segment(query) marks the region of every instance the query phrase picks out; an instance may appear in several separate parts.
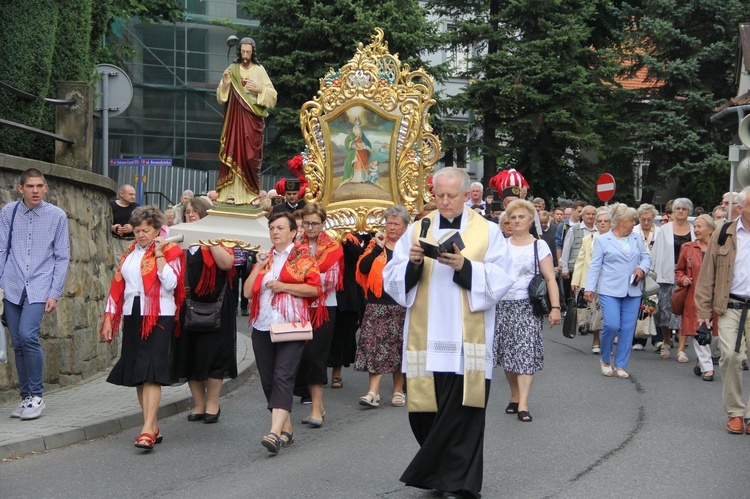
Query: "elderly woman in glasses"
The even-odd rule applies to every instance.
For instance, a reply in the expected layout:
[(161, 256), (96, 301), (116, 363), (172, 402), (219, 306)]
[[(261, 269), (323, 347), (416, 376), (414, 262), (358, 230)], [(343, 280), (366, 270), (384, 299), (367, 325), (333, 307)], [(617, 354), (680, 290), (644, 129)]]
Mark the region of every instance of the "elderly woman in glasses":
[[(688, 198), (677, 198), (672, 203), (673, 216), (671, 221), (661, 227), (657, 235), (652, 251), (652, 269), (656, 274), (659, 286), (657, 326), (661, 327), (663, 335), (663, 343), (661, 349), (661, 358), (669, 359), (673, 331), (678, 331), (681, 325), (680, 316), (671, 313), (671, 298), (675, 283), (675, 267), (679, 259), (680, 249), (683, 244), (694, 241), (695, 237), (694, 231), (688, 220), (688, 216), (692, 213), (693, 205)], [(677, 358), (678, 362), (688, 362), (688, 357), (685, 351), (687, 336), (678, 335), (678, 349)]]
[(314, 428), (321, 428), (326, 413), (323, 402), (323, 385), (327, 383), (327, 364), (336, 316), (337, 297), (336, 290), (341, 288), (343, 276), (343, 248), (339, 243), (323, 231), (327, 213), (320, 203), (308, 203), (299, 211), (302, 219), (301, 225), (304, 233), (300, 243), (308, 245), (315, 257), (319, 269), (322, 286), (322, 295), (311, 306), (320, 309), (326, 320), (313, 331), (313, 339), (306, 343), (300, 363), (295, 385), (307, 385), (312, 401), (311, 410), (308, 416), (302, 419), (302, 423)]
[(404, 378), (401, 368), (403, 341), (403, 331), (406, 314), (406, 309), (396, 303), (390, 295), (384, 291), (383, 272), (386, 265), (393, 257), (393, 249), (400, 238), (405, 232), (410, 222), (410, 215), (404, 207), (396, 205), (388, 208), (385, 213), (385, 233), (378, 232), (371, 241), (358, 263), (356, 277), (358, 282), (366, 292), (366, 306), (361, 325), (359, 343), (354, 366), (355, 370), (369, 372), (369, 390), (367, 394), (359, 398), (359, 405), (374, 408), (380, 405), (379, 385), (383, 374), (392, 373), (394, 387), (390, 405), (401, 407), (405, 405)]

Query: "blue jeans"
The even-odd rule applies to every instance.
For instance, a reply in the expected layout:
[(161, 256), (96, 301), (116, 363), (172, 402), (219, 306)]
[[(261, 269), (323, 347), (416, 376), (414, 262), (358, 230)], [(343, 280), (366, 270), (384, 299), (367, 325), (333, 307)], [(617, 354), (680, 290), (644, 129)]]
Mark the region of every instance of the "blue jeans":
[(610, 364), (612, 352), (614, 348), (614, 339), (618, 336), (618, 347), (615, 353), (614, 367), (625, 369), (628, 365), (638, 313), (641, 301), (641, 296), (632, 297), (628, 296), (622, 298), (600, 295), (600, 300), (603, 319), (603, 327), (601, 333), (601, 357), (604, 363)]
[(30, 303), (25, 293), (20, 305), (14, 304), (4, 298), (4, 306), (6, 321), (10, 332), (11, 340), (15, 355), (16, 366), (20, 388), (20, 394), (23, 399), (29, 395), (41, 397), (43, 393), (43, 370), (44, 364), (43, 351), (39, 339), (41, 322), (44, 315), (45, 303)]

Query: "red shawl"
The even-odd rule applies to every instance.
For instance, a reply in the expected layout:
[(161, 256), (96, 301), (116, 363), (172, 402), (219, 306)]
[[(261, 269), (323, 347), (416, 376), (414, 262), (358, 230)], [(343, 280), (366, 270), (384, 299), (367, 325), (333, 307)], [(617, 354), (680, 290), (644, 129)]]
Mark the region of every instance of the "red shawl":
[[(201, 246), (201, 252), (203, 261), (203, 265), (200, 278), (195, 290), (196, 295), (203, 296), (213, 292), (215, 288), (216, 277), (218, 269), (209, 247), (207, 246)], [(232, 288), (232, 280), (234, 272), (234, 265), (227, 273), (228, 287)], [(223, 247), (226, 251), (232, 252), (233, 250), (229, 248)]]
[[(323, 231), (318, 236), (316, 248), (315, 257), (320, 273), (325, 275), (322, 284), (322, 291), (318, 305), (325, 307), (325, 303), (329, 295), (334, 292), (343, 288), (343, 247), (339, 243)], [(302, 240), (302, 244), (309, 245), (309, 240), (306, 233)]]
[[(141, 262), (141, 271), (144, 292), (146, 299), (141, 310), (142, 321), (141, 334), (142, 339), (146, 339), (157, 322), (160, 314), (160, 299), (161, 285), (158, 275), (154, 246), (149, 245)], [(174, 243), (168, 243), (163, 246), (163, 253), (167, 264), (174, 268), (178, 281), (177, 286), (174, 291), (174, 297), (176, 306), (174, 335), (179, 337), (179, 320), (180, 310), (185, 298), (184, 275), (185, 258), (183, 250)], [(124, 262), (134, 249), (136, 244), (135, 240), (124, 253), (121, 259), (112, 282), (109, 297), (115, 304), (115, 313), (105, 313), (105, 318), (109, 315), (111, 319), (113, 333), (117, 334), (122, 317), (124, 301), (125, 283), (121, 272)], [(179, 272), (174, 267), (174, 263), (179, 263)]]
[[(319, 295), (311, 298), (302, 298), (283, 293), (275, 293), (272, 299), (272, 307), (282, 310), (292, 310), (296, 318), (301, 322), (310, 321), (314, 327), (320, 326), (325, 320), (324, 315), (327, 311), (326, 307), (319, 307), (311, 308), (312, 303), (319, 299), (322, 292), (322, 286), (320, 278), (320, 272), (315, 259), (307, 245), (303, 245), (295, 241), (293, 246), (278, 278), (279, 282), (294, 284), (306, 284), (314, 286), (319, 289)], [(270, 256), (263, 265), (252, 286), (252, 298), (251, 311), (249, 323), (251, 324), (259, 317), (260, 307), (261, 284), (265, 275), (271, 270), (273, 263), (273, 250)]]
[(372, 264), (371, 271), (367, 274), (361, 273), (359, 269), (359, 262), (373, 251), (377, 245), (377, 241), (373, 238), (364, 252), (360, 257), (357, 263), (356, 270), (356, 281), (365, 290), (365, 297), (370, 292), (379, 299), (382, 295), (383, 289), (383, 271), (387, 263), (387, 254), (384, 247), (381, 254), (376, 257)]

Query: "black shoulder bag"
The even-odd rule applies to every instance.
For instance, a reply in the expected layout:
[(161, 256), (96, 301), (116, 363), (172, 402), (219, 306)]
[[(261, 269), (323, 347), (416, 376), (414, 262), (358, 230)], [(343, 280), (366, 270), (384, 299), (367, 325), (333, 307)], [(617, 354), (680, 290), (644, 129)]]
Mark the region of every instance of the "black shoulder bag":
[(218, 332), (221, 328), (221, 311), (226, 292), (228, 276), (217, 301), (207, 302), (201, 302), (195, 301), (190, 298), (190, 289), (186, 288), (185, 309), (184, 328), (191, 331), (209, 333)]
[(528, 291), (534, 314), (541, 317), (550, 313), (550, 306), (546, 281), (539, 268), (537, 241), (535, 239), (534, 244), (534, 276), (529, 284)]

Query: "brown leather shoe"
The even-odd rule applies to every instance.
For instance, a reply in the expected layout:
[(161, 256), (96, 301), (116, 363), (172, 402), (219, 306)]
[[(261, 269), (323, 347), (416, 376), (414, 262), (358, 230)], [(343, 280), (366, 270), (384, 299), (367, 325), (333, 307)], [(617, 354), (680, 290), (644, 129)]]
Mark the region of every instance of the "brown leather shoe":
[(746, 428), (745, 432), (746, 434), (750, 434), (750, 421), (749, 421)]
[(729, 433), (736, 434), (742, 434), (745, 429), (744, 421), (742, 417), (730, 417), (727, 423), (726, 428)]

